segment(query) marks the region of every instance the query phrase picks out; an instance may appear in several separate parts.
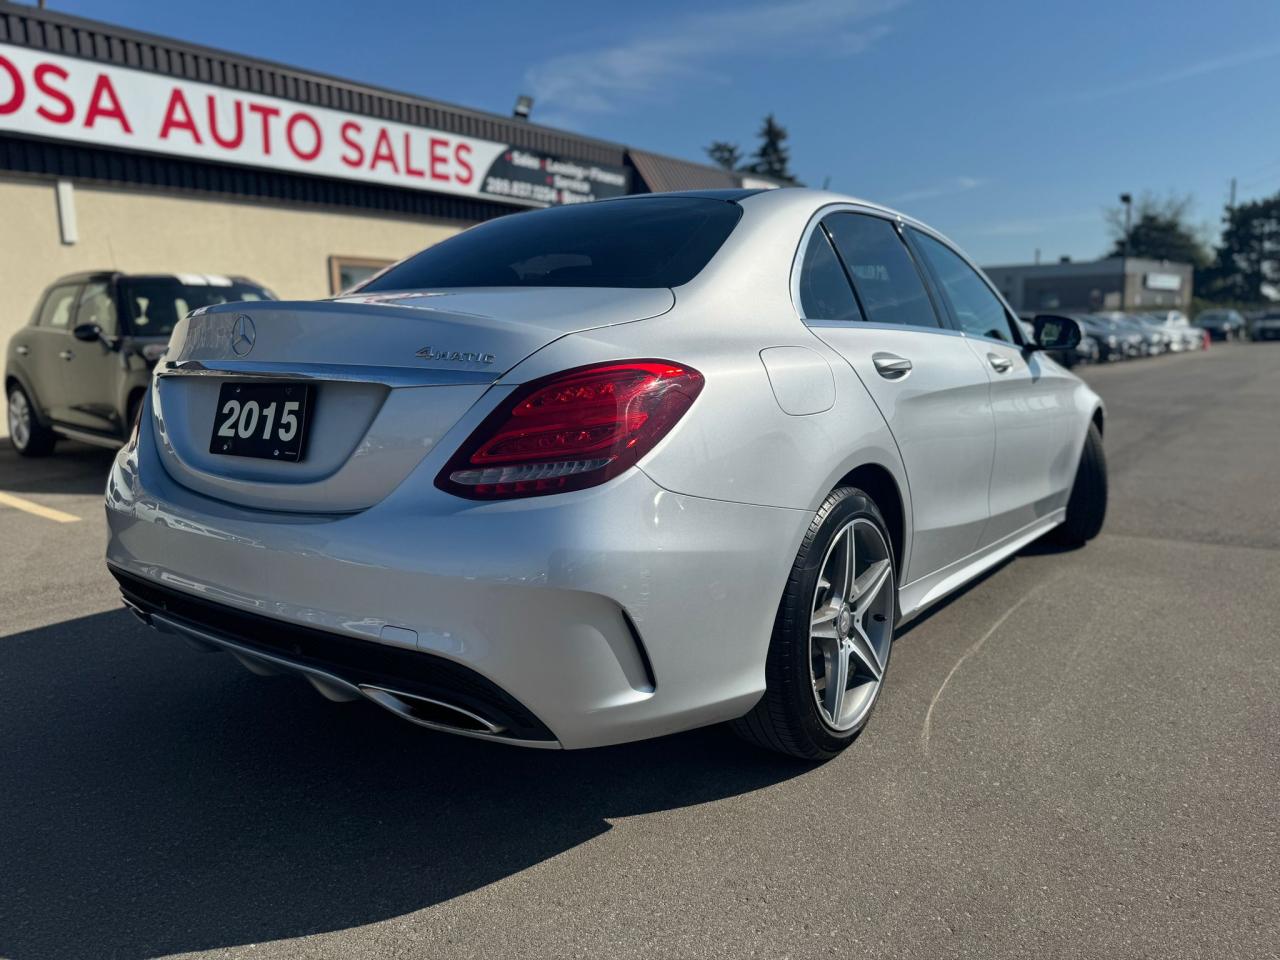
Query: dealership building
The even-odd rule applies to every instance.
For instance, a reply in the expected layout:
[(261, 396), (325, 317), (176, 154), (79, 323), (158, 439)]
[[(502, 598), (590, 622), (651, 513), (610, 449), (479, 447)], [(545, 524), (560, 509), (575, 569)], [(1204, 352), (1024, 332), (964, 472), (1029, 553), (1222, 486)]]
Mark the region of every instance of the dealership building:
[(1176, 309), (1188, 312), (1191, 304), (1193, 268), (1192, 264), (1128, 257), (1115, 257), (1096, 261), (998, 266), (983, 267), (984, 271), (1017, 312), (1026, 313), (1051, 311), (1084, 312), (1123, 310), (1133, 312)]
[(487, 113), (0, 0), (0, 345), (31, 315), (42, 290), (59, 275), (91, 270), (249, 277), (285, 298), (318, 298), (335, 294), (390, 263), (483, 220), (534, 207), (667, 190), (772, 185), (716, 168)]

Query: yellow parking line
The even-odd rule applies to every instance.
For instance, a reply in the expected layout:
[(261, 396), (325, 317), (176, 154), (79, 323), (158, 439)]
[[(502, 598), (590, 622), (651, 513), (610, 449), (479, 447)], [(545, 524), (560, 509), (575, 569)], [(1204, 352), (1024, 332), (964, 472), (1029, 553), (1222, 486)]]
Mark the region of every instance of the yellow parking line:
[(19, 510), (57, 522), (62, 523), (78, 522), (81, 518), (77, 516), (44, 506), (25, 499), (2, 492), (0, 492), (0, 504), (7, 505)]

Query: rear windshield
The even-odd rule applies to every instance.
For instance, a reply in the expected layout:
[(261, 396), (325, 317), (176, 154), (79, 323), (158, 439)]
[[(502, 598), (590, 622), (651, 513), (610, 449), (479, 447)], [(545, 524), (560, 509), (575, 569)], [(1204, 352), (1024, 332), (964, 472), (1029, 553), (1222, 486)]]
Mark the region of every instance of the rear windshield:
[(358, 289), (362, 292), (483, 286), (512, 287), (592, 287), (659, 288), (683, 285), (699, 273), (724, 242), (742, 216), (738, 204), (702, 198), (674, 197), (607, 201), (510, 215), (485, 223), (435, 245), (374, 278)]
[(134, 336), (169, 336), (178, 321), (198, 307), (239, 301), (257, 301), (274, 299), (270, 292), (257, 285), (222, 278), (194, 279), (171, 277), (144, 277), (122, 279), (120, 287), (130, 331)]

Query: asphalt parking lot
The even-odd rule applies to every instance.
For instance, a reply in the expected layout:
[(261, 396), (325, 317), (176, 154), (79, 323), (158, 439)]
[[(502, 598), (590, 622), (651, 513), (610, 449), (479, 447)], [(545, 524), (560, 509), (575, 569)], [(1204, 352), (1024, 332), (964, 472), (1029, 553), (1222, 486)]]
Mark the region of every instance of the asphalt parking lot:
[(868, 733), (836, 761), (814, 768), (753, 751), (717, 729), (588, 753), (529, 752), (423, 732), (367, 705), (330, 705), (299, 680), (254, 678), (225, 656), (203, 654), (147, 630), (122, 610), (100, 557), (105, 529), (98, 497), (111, 454), (67, 443), (53, 459), (21, 463), (6, 446), (0, 457), (0, 493), (65, 515), (27, 513), (0, 496), (0, 759), (0, 956), (16, 958), (143, 957), (193, 953), (241, 957), (774, 957), (795, 956), (1278, 957), (1280, 938), (1280, 344), (1227, 344), (1209, 351), (1083, 371), (1107, 401), (1112, 507), (1103, 536), (1081, 551), (1031, 547), (899, 635), (888, 686)]

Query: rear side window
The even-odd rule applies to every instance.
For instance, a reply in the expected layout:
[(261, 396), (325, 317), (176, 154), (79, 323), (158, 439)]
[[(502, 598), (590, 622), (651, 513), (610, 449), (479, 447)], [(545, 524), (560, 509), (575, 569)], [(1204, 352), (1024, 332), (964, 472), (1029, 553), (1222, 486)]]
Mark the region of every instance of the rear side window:
[(802, 312), (806, 320), (858, 321), (863, 319), (847, 277), (823, 228), (819, 226), (812, 233), (801, 267), (799, 279), (799, 293)]
[(360, 292), (467, 287), (600, 287), (655, 288), (679, 286), (694, 278), (723, 244), (743, 214), (738, 204), (713, 199), (672, 197), (615, 200), (509, 215), (480, 225), (433, 246), (357, 288)]
[(87, 284), (80, 298), (75, 320), (75, 326), (90, 323), (98, 325), (105, 334), (115, 335), (117, 331), (117, 323), (116, 306), (110, 283), (97, 281)]
[(1014, 343), (1018, 342), (1012, 331), (1009, 316), (1000, 300), (978, 274), (955, 252), (934, 238), (913, 229), (912, 236), (943, 289), (960, 328), (966, 333)]
[(43, 303), (38, 319), (38, 325), (45, 328), (65, 329), (69, 327), (80, 286), (75, 284), (55, 286), (50, 292)]
[(868, 320), (872, 322), (913, 326), (938, 327), (939, 323), (918, 269), (893, 225), (885, 219), (850, 213), (836, 213), (823, 220), (851, 277)]

